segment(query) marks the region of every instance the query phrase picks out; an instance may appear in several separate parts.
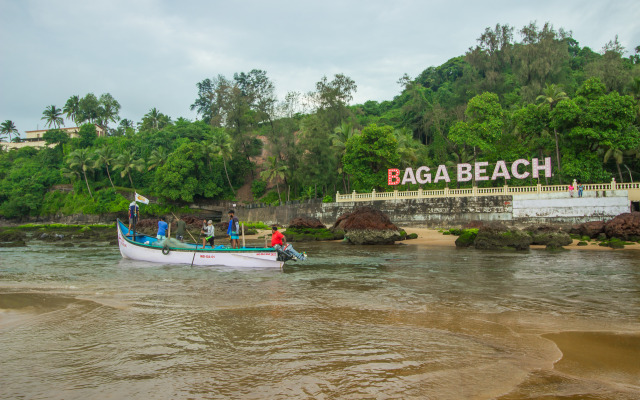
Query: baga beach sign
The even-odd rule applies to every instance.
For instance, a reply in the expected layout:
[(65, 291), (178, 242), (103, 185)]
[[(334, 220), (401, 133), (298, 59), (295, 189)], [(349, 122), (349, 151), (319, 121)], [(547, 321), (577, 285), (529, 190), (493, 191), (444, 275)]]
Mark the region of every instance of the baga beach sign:
[[(544, 173), (543, 177), (552, 177), (552, 172), (551, 157), (546, 157), (542, 163), (535, 157), (531, 161), (524, 159), (519, 159), (511, 163), (511, 167), (509, 169), (506, 162), (501, 160), (496, 162), (493, 172), (489, 175), (489, 162), (485, 161), (477, 162), (473, 164), (467, 163), (456, 164), (457, 182), (497, 180), (499, 178), (504, 178), (505, 180), (516, 179), (526, 179), (530, 177), (536, 179), (540, 177), (540, 172)], [(439, 165), (432, 180), (432, 176), (431, 169), (426, 166), (419, 166), (414, 173), (414, 168), (406, 168), (401, 180), (401, 173), (400, 169), (394, 168), (388, 169), (388, 185), (437, 183), (440, 181), (450, 182), (451, 181), (446, 165)]]

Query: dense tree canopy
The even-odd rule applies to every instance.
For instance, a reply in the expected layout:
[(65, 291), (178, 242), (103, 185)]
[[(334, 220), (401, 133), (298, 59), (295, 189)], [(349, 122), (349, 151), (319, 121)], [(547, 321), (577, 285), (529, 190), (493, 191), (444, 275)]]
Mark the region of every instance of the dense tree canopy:
[[(188, 203), (226, 199), (276, 203), (290, 200), (330, 196), (338, 192), (428, 188), (432, 186), (489, 185), (493, 182), (456, 182), (454, 173), (451, 182), (386, 186), (387, 168), (446, 165), (452, 168), (456, 163), (552, 157), (554, 175), (542, 183), (581, 182), (627, 181), (640, 179), (640, 46), (628, 57), (616, 36), (599, 51), (581, 46), (571, 33), (548, 24), (531, 23), (519, 29), (501, 24), (486, 29), (467, 52), (438, 66), (430, 66), (413, 78), (405, 74), (399, 79), (400, 93), (391, 100), (350, 105), (358, 85), (346, 74), (320, 77), (309, 93), (292, 92), (278, 100), (275, 85), (264, 70), (255, 69), (228, 77), (215, 73), (197, 83), (192, 107), (199, 120), (173, 119), (154, 106), (137, 121), (119, 118), (120, 103), (108, 93), (71, 96), (61, 110), (52, 104), (41, 115), (51, 129), (43, 137), (53, 148), (28, 148), (0, 153), (0, 214), (9, 217), (47, 213), (58, 210), (96, 212), (121, 208), (132, 189), (157, 198), (164, 207), (179, 207)], [(65, 117), (81, 127), (78, 137), (70, 138), (59, 129)], [(53, 184), (73, 184), (73, 194), (47, 193)], [(14, 123), (7, 119), (0, 133), (7, 139), (18, 135)], [(108, 137), (97, 137), (94, 123), (106, 128)], [(532, 178), (508, 184), (537, 184)], [(249, 190), (261, 198), (246, 199)]]

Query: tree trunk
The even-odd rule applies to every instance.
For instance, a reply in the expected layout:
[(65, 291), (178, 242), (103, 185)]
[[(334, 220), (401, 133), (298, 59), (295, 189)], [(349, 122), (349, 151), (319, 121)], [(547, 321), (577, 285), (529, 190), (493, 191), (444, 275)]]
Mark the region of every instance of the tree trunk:
[(127, 172), (128, 177), (130, 181), (131, 187), (135, 190), (136, 190), (133, 184), (132, 179), (130, 173), (131, 172)]
[(115, 190), (115, 187), (110, 176), (109, 167), (109, 165), (107, 165), (107, 171), (108, 177), (113, 189)]
[(629, 174), (630, 180), (631, 183), (635, 183), (633, 182), (633, 178), (631, 172), (631, 171), (627, 165), (625, 164), (623, 164), (627, 170)]
[(86, 173), (83, 169), (83, 174), (87, 188), (91, 198), (93, 199), (93, 197), (89, 186), (87, 176), (86, 178)]
[(621, 164), (617, 163), (616, 164), (618, 171), (620, 179), (621, 184), (622, 183), (624, 182), (621, 170), (620, 165)]
[(235, 192), (232, 186), (229, 178), (227, 169), (226, 164), (226, 162), (223, 157), (223, 164), (225, 169), (225, 173), (231, 190), (235, 197)]
[(282, 202), (280, 194), (279, 185), (277, 179), (276, 177), (276, 183), (279, 200), (279, 203), (282, 204)]
[(561, 162), (560, 159), (559, 147), (557, 129), (554, 128), (555, 143), (556, 149), (556, 154), (558, 167), (559, 177), (560, 184), (562, 184)]

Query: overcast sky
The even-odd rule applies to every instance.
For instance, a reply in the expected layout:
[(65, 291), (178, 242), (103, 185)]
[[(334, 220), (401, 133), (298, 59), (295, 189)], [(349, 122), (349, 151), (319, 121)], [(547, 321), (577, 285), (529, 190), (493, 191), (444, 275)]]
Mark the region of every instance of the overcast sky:
[(233, 73), (262, 68), (274, 82), (279, 99), (290, 91), (309, 92), (322, 77), (343, 73), (355, 80), (358, 87), (354, 102), (390, 100), (401, 91), (396, 81), (406, 72), (413, 78), (429, 66), (438, 66), (451, 58), (464, 54), (486, 28), (498, 23), (520, 28), (534, 20), (541, 27), (546, 21), (570, 31), (581, 46), (588, 46), (597, 51), (617, 34), (629, 55), (640, 42), (640, 0), (590, 1), (565, 0), (437, 1), (375, 1), (324, 0), (320, 1), (208, 1), (110, 0), (104, 1), (0, 0), (0, 121), (13, 120), (22, 135), (25, 130), (43, 129), (42, 113), (49, 104), (62, 108), (69, 96), (109, 93), (122, 104), (120, 116), (137, 122), (153, 107), (175, 119), (181, 116), (194, 120), (197, 115), (188, 109), (197, 96), (196, 82), (222, 74), (231, 78)]

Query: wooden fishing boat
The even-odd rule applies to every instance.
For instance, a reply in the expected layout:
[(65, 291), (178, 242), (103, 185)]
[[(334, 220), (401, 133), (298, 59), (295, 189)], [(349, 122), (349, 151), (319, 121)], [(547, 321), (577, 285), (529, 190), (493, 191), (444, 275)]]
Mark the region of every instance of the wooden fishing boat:
[(117, 225), (119, 248), (122, 256), (129, 259), (167, 264), (190, 264), (200, 266), (224, 266), (242, 268), (282, 268), (286, 258), (273, 248), (260, 248), (246, 247), (235, 249), (219, 245), (212, 248), (208, 244), (205, 248), (189, 243), (180, 243), (173, 240), (159, 241), (154, 237), (138, 234), (129, 236), (130, 232), (124, 223), (118, 220)]

